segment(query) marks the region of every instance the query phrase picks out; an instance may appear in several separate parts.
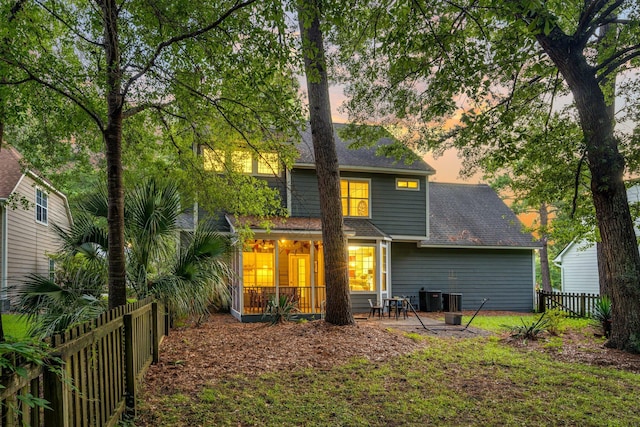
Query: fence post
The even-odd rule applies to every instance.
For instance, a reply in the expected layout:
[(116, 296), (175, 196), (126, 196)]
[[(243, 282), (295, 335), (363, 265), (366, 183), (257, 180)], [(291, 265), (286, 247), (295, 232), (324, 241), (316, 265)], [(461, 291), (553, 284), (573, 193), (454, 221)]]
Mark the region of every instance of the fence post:
[(125, 388), (126, 410), (128, 415), (135, 418), (136, 412), (136, 390), (134, 366), (134, 360), (133, 329), (133, 320), (131, 314), (126, 314), (123, 316), (124, 330), (124, 336), (125, 380)]
[(540, 313), (544, 313), (546, 309), (545, 294), (545, 292), (541, 290), (539, 290), (538, 293), (538, 312)]
[(158, 324), (160, 320), (159, 316), (158, 303), (154, 301), (151, 306), (152, 314), (152, 341), (152, 363), (157, 364), (159, 360), (159, 350), (160, 336)]
[(583, 318), (587, 316), (585, 316), (586, 312), (586, 295), (585, 293), (581, 293), (580, 298), (580, 311), (579, 309), (580, 317)]
[(45, 409), (44, 417), (48, 427), (70, 427), (69, 419), (70, 413), (69, 393), (65, 389), (64, 378), (69, 378), (67, 375), (67, 369), (63, 362), (53, 359), (48, 361), (51, 365), (50, 369), (46, 367), (43, 371), (43, 398), (48, 401), (51, 409)]

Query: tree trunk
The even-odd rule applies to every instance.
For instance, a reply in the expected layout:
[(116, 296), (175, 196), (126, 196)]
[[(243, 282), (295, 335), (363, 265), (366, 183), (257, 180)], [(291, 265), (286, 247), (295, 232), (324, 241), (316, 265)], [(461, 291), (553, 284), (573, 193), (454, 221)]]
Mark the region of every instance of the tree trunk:
[(118, 4), (113, 0), (99, 0), (98, 3), (103, 13), (105, 36), (104, 44), (107, 72), (107, 99), (108, 113), (107, 124), (103, 132), (106, 153), (107, 167), (108, 211), (108, 273), (109, 309), (126, 304), (126, 269), (124, 249), (125, 244), (124, 235), (124, 200), (121, 153), (122, 145), (123, 99), (121, 92), (121, 70), (117, 19)]
[(348, 255), (340, 195), (340, 180), (338, 160), (333, 133), (329, 96), (328, 83), (323, 44), (323, 37), (320, 27), (320, 9), (317, 0), (301, 0), (298, 4), (298, 15), (302, 42), (309, 101), (310, 118), (321, 210), (322, 233), (324, 245), (326, 288), (326, 322), (338, 325), (347, 325), (355, 323), (351, 310), (348, 276)]
[(543, 202), (540, 207), (539, 211), (541, 231), (540, 239), (542, 246), (539, 253), (540, 255), (540, 262), (542, 286), (543, 292), (552, 292), (552, 289), (550, 275), (548, 253), (548, 234), (547, 230), (548, 222), (548, 216), (547, 205)]
[(629, 209), (623, 177), (625, 162), (618, 149), (618, 143), (614, 135), (614, 122), (609, 113), (603, 93), (595, 77), (594, 72), (579, 49), (575, 49), (568, 37), (561, 34), (560, 30), (556, 27), (548, 37), (543, 34), (537, 36), (539, 42), (556, 65), (571, 89), (579, 115), (585, 141), (587, 157), (591, 174), (591, 188), (602, 245), (602, 259), (604, 271), (608, 272), (604, 286), (609, 289), (612, 302), (612, 331), (608, 346), (629, 351), (639, 351), (637, 340), (640, 340), (640, 259), (632, 220)]

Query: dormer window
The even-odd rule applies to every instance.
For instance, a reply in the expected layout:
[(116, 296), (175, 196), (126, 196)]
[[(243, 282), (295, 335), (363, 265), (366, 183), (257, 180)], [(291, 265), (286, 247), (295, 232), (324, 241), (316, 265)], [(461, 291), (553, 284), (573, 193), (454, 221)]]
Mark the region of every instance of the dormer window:
[(370, 217), (370, 193), (369, 188), (370, 184), (370, 180), (354, 179), (341, 179), (341, 197), (343, 213), (344, 217)]
[(223, 173), (227, 170), (234, 170), (240, 173), (258, 175), (280, 175), (280, 165), (279, 158), (277, 153), (261, 153), (254, 156), (249, 150), (234, 150), (230, 152), (226, 152), (222, 150), (215, 150), (208, 148), (203, 148), (202, 154), (204, 163), (205, 170)]

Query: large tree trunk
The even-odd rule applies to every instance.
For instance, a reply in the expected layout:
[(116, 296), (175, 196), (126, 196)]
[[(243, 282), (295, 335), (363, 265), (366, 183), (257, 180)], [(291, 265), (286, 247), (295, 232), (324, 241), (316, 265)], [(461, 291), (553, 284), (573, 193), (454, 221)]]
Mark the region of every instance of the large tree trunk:
[(552, 289), (550, 275), (548, 253), (548, 234), (547, 230), (548, 222), (548, 212), (546, 203), (542, 203), (539, 210), (541, 233), (540, 240), (542, 244), (540, 251), (540, 263), (542, 286), (543, 292), (552, 292)]
[(609, 289), (612, 302), (612, 332), (608, 345), (612, 347), (629, 351), (640, 351), (635, 340), (640, 339), (640, 259), (633, 224), (630, 213), (623, 178), (625, 162), (618, 149), (618, 144), (614, 134), (614, 121), (608, 110), (603, 93), (595, 77), (594, 72), (580, 51), (573, 46), (569, 38), (561, 34), (560, 30), (556, 28), (549, 36), (539, 35), (538, 40), (555, 64), (567, 82), (573, 94), (585, 140), (587, 157), (591, 174), (591, 188), (601, 240), (603, 268), (607, 275), (605, 279), (605, 288)]
[(321, 210), (322, 233), (324, 244), (326, 290), (326, 322), (338, 325), (347, 325), (355, 323), (351, 310), (348, 276), (348, 266), (347, 243), (344, 231), (344, 225), (340, 195), (340, 180), (338, 160), (334, 140), (329, 98), (328, 81), (325, 60), (322, 34), (320, 28), (320, 10), (317, 0), (301, 0), (298, 4), (298, 13), (308, 90), (310, 118)]
[(117, 19), (118, 4), (113, 0), (99, 0), (98, 3), (103, 13), (105, 36), (104, 44), (107, 70), (107, 91), (108, 121), (103, 133), (106, 151), (108, 200), (108, 275), (109, 307), (113, 308), (126, 304), (126, 269), (124, 248), (125, 244), (124, 235), (124, 200), (121, 153), (122, 145), (123, 99), (121, 92), (121, 70)]

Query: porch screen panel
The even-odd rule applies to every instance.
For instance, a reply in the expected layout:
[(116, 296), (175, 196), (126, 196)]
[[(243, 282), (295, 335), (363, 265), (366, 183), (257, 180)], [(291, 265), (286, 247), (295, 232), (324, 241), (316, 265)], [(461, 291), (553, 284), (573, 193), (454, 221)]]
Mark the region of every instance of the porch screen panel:
[(270, 287), (274, 286), (274, 264), (273, 253), (265, 252), (243, 252), (243, 278), (245, 287)]
[(375, 291), (375, 247), (371, 246), (349, 246), (349, 282), (351, 291)]

